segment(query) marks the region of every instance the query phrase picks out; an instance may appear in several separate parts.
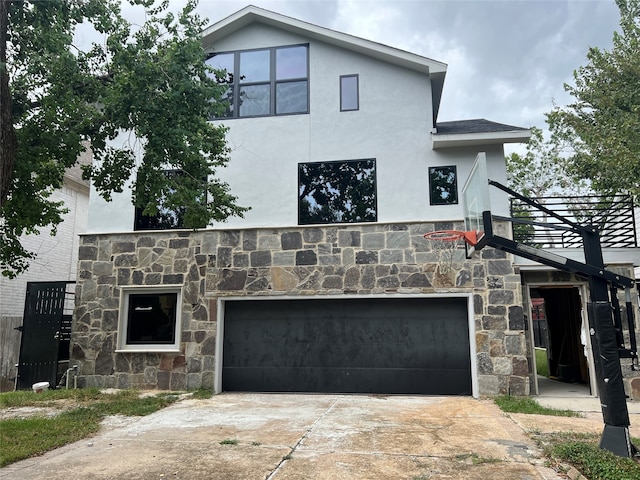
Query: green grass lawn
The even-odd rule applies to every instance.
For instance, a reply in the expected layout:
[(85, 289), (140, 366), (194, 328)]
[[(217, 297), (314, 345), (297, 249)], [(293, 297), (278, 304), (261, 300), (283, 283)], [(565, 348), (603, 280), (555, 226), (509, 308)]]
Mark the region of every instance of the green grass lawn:
[[(178, 399), (178, 395), (173, 393), (161, 393), (156, 395), (141, 397), (137, 390), (122, 390), (112, 394), (89, 388), (76, 390), (51, 390), (36, 394), (30, 391), (9, 392), (0, 394), (0, 408), (33, 406), (59, 408), (62, 412), (53, 416), (31, 416), (24, 418), (11, 418), (0, 421), (0, 467), (23, 459), (42, 454), (48, 451), (90, 436), (99, 430), (101, 421), (105, 416), (118, 414), (130, 416), (142, 416), (147, 415), (167, 406)], [(64, 410), (65, 405), (70, 408)]]
[[(539, 440), (545, 453), (549, 458), (571, 464), (587, 478), (591, 480), (640, 480), (640, 462), (635, 459), (620, 457), (599, 448), (600, 435), (573, 433), (559, 433), (545, 436)], [(636, 446), (640, 445), (640, 439), (633, 438), (632, 442)]]
[(577, 417), (582, 417), (582, 414), (571, 410), (562, 410), (545, 407), (537, 403), (533, 398), (526, 396), (517, 396), (504, 395), (493, 398), (495, 402), (504, 412), (514, 413), (537, 414), (554, 416)]
[[(619, 457), (599, 448), (600, 437), (598, 435), (562, 432), (550, 434), (532, 434), (533, 438), (542, 447), (545, 454), (553, 463), (562, 463), (571, 464), (590, 480), (640, 480), (640, 461), (629, 458)], [(566, 410), (551, 409), (540, 405), (531, 397), (499, 396), (494, 398), (495, 403), (505, 412), (516, 413), (581, 417), (580, 413)], [(635, 446), (640, 446), (640, 439), (635, 438), (631, 440)]]

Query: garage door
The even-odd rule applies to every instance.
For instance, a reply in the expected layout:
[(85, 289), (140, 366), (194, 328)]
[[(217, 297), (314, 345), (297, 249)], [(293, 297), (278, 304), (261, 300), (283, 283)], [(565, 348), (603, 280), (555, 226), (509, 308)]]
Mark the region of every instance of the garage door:
[(471, 395), (471, 378), (467, 298), (405, 298), (399, 299), (265, 300), (261, 301), (225, 301), (222, 386), (225, 391), (421, 394)]

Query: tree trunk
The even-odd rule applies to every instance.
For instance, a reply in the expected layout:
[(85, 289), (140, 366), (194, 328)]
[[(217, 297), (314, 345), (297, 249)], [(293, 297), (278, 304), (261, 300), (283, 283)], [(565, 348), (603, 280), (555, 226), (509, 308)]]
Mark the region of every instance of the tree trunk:
[(17, 144), (16, 136), (13, 124), (11, 94), (9, 84), (9, 78), (7, 62), (7, 43), (8, 23), (9, 19), (8, 12), (10, 4), (13, 0), (0, 0), (0, 210), (2, 209), (9, 195), (12, 182), (16, 156)]

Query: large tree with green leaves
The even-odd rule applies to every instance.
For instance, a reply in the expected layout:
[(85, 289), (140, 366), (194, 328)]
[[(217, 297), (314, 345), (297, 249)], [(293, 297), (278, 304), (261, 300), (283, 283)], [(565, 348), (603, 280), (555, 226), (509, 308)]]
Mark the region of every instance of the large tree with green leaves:
[(587, 53), (588, 63), (574, 72), (574, 85), (565, 85), (566, 90), (575, 100), (567, 106), (556, 108), (546, 116), (553, 135), (559, 142), (566, 142), (572, 147), (569, 159), (570, 173), (577, 178), (588, 179), (595, 190), (604, 193), (629, 193), (640, 197), (640, 0), (616, 0), (620, 13), (621, 32), (614, 32), (612, 49), (608, 51), (594, 47)]
[[(0, 0), (0, 268), (4, 275), (13, 276), (25, 270), (34, 254), (22, 248), (20, 237), (50, 225), (54, 234), (65, 210), (63, 204), (51, 200), (51, 193), (62, 186), (65, 171), (76, 164), (81, 152), (90, 147), (95, 163), (84, 170), (100, 195), (109, 200), (113, 192), (121, 192), (134, 171), (138, 171), (133, 183), (133, 203), (148, 215), (158, 214), (158, 207), (181, 209), (184, 228), (199, 228), (212, 221), (221, 221), (232, 215), (241, 215), (246, 209), (237, 205), (228, 185), (216, 179), (216, 170), (229, 162), (224, 128), (209, 121), (223, 105), (216, 101), (224, 92), (215, 77), (223, 72), (213, 72), (206, 66), (200, 35), (205, 22), (195, 14), (196, 0), (190, 0), (181, 12), (175, 14), (170, 11), (166, 0), (157, 5), (155, 0), (128, 0), (143, 10), (146, 20), (142, 25), (133, 25), (123, 17), (120, 0)], [(85, 47), (74, 45), (74, 34), (80, 25), (89, 25), (102, 40)], [(121, 143), (122, 134), (135, 138), (137, 142)], [(179, 170), (183, 174), (167, 177), (164, 170)]]
[[(586, 180), (573, 179), (567, 174), (568, 162), (563, 153), (565, 147), (556, 137), (546, 141), (542, 130), (536, 127), (531, 127), (531, 135), (524, 154), (514, 152), (507, 156), (506, 160), (507, 180), (510, 187), (526, 197), (532, 198), (541, 204), (546, 204), (550, 197), (565, 197), (567, 208), (571, 210), (575, 199), (570, 200), (570, 196), (582, 196), (594, 193)], [(515, 201), (512, 206), (512, 213), (514, 217), (529, 221), (548, 221), (547, 214), (534, 209), (523, 202)], [(533, 239), (536, 231), (532, 225), (524, 223), (514, 223), (514, 236), (520, 241), (526, 242)]]
[(552, 141), (545, 141), (542, 130), (536, 127), (531, 127), (531, 137), (526, 146), (526, 151), (522, 154), (514, 152), (507, 156), (506, 160), (507, 178), (509, 186), (516, 191), (527, 197), (542, 197), (551, 195), (570, 194), (579, 194), (584, 186), (584, 181), (577, 185), (566, 176), (566, 161), (562, 155), (562, 146)]

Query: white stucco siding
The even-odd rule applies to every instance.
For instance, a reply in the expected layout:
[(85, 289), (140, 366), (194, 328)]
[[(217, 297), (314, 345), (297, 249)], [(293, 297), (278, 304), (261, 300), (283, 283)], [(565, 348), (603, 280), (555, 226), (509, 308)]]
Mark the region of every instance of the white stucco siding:
[[(252, 24), (208, 47), (208, 51), (221, 52), (309, 43), (309, 95), (310, 113), (286, 116), (230, 119), (220, 122), (230, 128), (226, 138), (232, 154), (228, 167), (218, 170), (217, 176), (230, 185), (231, 193), (238, 197), (238, 205), (252, 207), (244, 219), (233, 217), (212, 227), (219, 228), (284, 227), (298, 224), (298, 164), (305, 162), (370, 159), (376, 159), (378, 218), (379, 223), (436, 220), (459, 220), (463, 218), (462, 205), (434, 206), (429, 205), (429, 165), (457, 165), (459, 190), (463, 186), (476, 154), (486, 150), (493, 179), (505, 180), (502, 145), (487, 148), (449, 149), (445, 152), (431, 150), (432, 112), (431, 84), (427, 74), (394, 65), (313, 39), (306, 38), (259, 24)], [(94, 232), (132, 231), (134, 214), (130, 190), (126, 189), (122, 194), (115, 194), (109, 205), (92, 192), (89, 231)], [(340, 112), (340, 76), (357, 74), (359, 79), (359, 110)]]
[[(112, 192), (110, 201), (106, 201), (98, 192), (92, 182), (90, 189), (89, 204), (89, 213), (87, 227), (87, 232), (120, 232), (133, 231), (135, 212), (132, 202), (132, 185), (137, 169), (133, 169), (129, 180), (125, 182), (122, 193)], [(143, 153), (143, 145), (133, 135), (129, 130), (121, 133), (107, 143), (116, 148), (124, 147), (134, 152), (136, 159), (136, 165), (140, 164)], [(96, 166), (100, 165), (100, 161), (94, 160)]]
[(205, 45), (205, 51), (210, 52), (228, 52), (233, 51), (275, 47), (298, 44), (308, 43), (308, 39), (304, 37), (260, 23), (253, 23), (219, 40), (213, 45)]
[[(345, 160), (369, 158), (376, 158), (378, 213), (378, 222), (402, 221), (416, 218), (422, 207), (416, 203), (419, 195), (420, 181), (417, 171), (424, 167), (431, 127), (431, 92), (429, 78), (425, 75), (353, 53), (341, 51), (328, 45), (315, 43), (310, 46), (312, 55), (311, 70), (311, 161)], [(340, 112), (340, 75), (358, 74), (359, 83), (359, 111)]]
[[(305, 162), (366, 159), (376, 158), (377, 178), (378, 220), (384, 222), (416, 220), (424, 208), (417, 200), (425, 197), (426, 162), (431, 128), (431, 93), (429, 80), (427, 76), (318, 42), (310, 42), (309, 49), (310, 114), (256, 119), (237, 119), (224, 122), (230, 127), (228, 138), (232, 153), (231, 166), (219, 172), (242, 204), (252, 206), (252, 211), (243, 219), (229, 219), (226, 226), (287, 226), (296, 224), (298, 212), (297, 186), (298, 164)], [(359, 80), (359, 111), (340, 112), (340, 75), (358, 74)], [(423, 174), (416, 175), (416, 170), (424, 170)]]
[(219, 177), (230, 185), (231, 194), (238, 196), (238, 205), (252, 207), (243, 218), (232, 217), (219, 226), (247, 227), (270, 226), (288, 226), (297, 224), (297, 190), (298, 178), (297, 163), (309, 159), (309, 115), (294, 115), (290, 116), (231, 120), (225, 123), (231, 127), (227, 136), (231, 154), (231, 161), (227, 167), (219, 170)]
[(131, 198), (131, 182), (128, 181), (122, 193), (114, 193), (111, 195), (112, 199), (110, 202), (105, 201), (99, 194), (93, 185), (91, 186), (89, 215), (87, 232), (121, 232), (133, 230), (135, 213)]
[[(480, 147), (470, 147), (438, 150), (429, 152), (428, 166), (448, 166), (455, 165), (457, 169), (457, 174), (459, 201), (459, 205), (439, 206), (429, 206), (425, 219), (463, 219), (462, 191), (478, 153), (482, 152), (486, 153), (488, 178), (506, 185), (506, 172), (504, 151), (503, 146), (494, 144)], [(487, 186), (490, 194), (492, 213), (506, 217), (509, 213), (509, 202), (507, 194), (494, 187)], [(426, 201), (428, 205), (428, 168), (425, 179), (427, 186), (425, 190)]]

